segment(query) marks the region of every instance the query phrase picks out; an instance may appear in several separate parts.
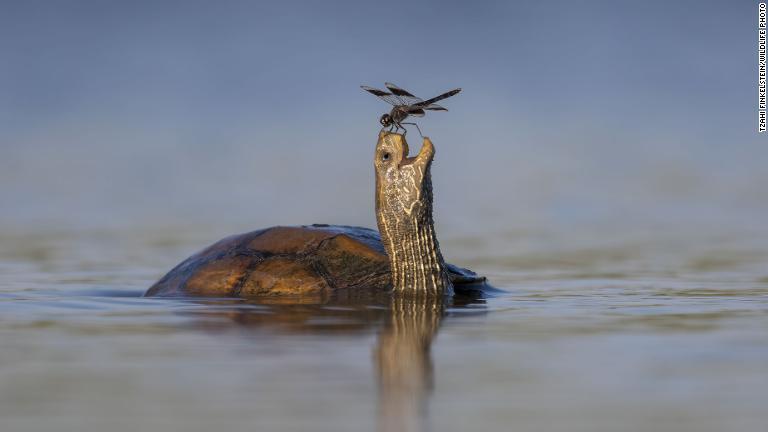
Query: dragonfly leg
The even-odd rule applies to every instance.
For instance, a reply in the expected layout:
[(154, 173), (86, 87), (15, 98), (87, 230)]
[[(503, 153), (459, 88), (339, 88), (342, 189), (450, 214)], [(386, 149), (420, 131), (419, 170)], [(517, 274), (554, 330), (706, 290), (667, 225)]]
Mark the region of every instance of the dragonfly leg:
[[(404, 123), (402, 124), (407, 124), (412, 125), (416, 127), (419, 133), (422, 138), (424, 137), (419, 127), (416, 123)], [(405, 129), (404, 127), (403, 129)]]

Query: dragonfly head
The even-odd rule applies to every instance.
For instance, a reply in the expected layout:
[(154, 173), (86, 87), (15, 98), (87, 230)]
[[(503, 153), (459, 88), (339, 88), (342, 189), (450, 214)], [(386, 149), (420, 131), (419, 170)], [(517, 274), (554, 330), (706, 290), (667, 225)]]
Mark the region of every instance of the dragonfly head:
[(383, 127), (387, 127), (393, 125), (393, 121), (390, 115), (388, 114), (383, 114), (380, 118), (379, 122)]

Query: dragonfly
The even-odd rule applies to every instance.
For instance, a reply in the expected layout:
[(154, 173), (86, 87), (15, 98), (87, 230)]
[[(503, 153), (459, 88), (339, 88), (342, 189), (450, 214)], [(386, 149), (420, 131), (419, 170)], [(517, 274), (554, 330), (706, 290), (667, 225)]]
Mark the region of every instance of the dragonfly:
[(380, 124), (391, 131), (397, 131), (402, 129), (405, 135), (408, 131), (401, 125), (405, 124), (414, 125), (421, 132), (417, 124), (404, 122), (409, 116), (418, 117), (423, 117), (426, 111), (447, 111), (447, 109), (435, 103), (442, 100), (458, 94), (462, 88), (457, 88), (444, 93), (438, 96), (425, 100), (415, 96), (406, 90), (391, 83), (386, 82), (385, 85), (389, 92), (366, 86), (361, 86), (362, 89), (374, 95), (393, 106), (391, 111), (382, 115), (379, 120)]

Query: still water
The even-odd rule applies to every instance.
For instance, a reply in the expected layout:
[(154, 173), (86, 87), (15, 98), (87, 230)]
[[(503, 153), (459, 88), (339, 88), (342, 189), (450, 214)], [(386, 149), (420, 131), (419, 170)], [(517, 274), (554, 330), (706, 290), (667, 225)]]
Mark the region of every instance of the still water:
[(178, 261), (222, 236), (209, 229), (141, 229), (91, 230), (38, 228), (33, 230), (4, 230), (0, 236), (0, 431), (209, 431), (213, 430), (294, 431), (429, 430), (440, 431), (760, 431), (768, 422), (768, 237), (750, 232), (650, 232), (634, 235), (615, 233), (500, 232), (484, 236), (440, 234), (446, 259), (484, 274), (502, 291), (484, 299), (466, 299), (446, 305), (402, 302), (362, 304), (280, 305), (230, 300), (142, 299), (143, 291)]

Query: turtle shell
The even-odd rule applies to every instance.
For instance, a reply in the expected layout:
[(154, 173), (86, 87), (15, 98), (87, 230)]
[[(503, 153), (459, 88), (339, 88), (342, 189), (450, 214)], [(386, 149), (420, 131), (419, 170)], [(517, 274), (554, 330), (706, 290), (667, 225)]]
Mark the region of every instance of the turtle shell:
[[(225, 238), (183, 261), (151, 287), (144, 295), (151, 296), (272, 297), (277, 298), (283, 297), (315, 299), (356, 291), (383, 292), (391, 289), (389, 262), (377, 231), (359, 227), (323, 225), (296, 227), (274, 227)], [(483, 283), (485, 279), (468, 270), (447, 264), (450, 276), (457, 290)]]

